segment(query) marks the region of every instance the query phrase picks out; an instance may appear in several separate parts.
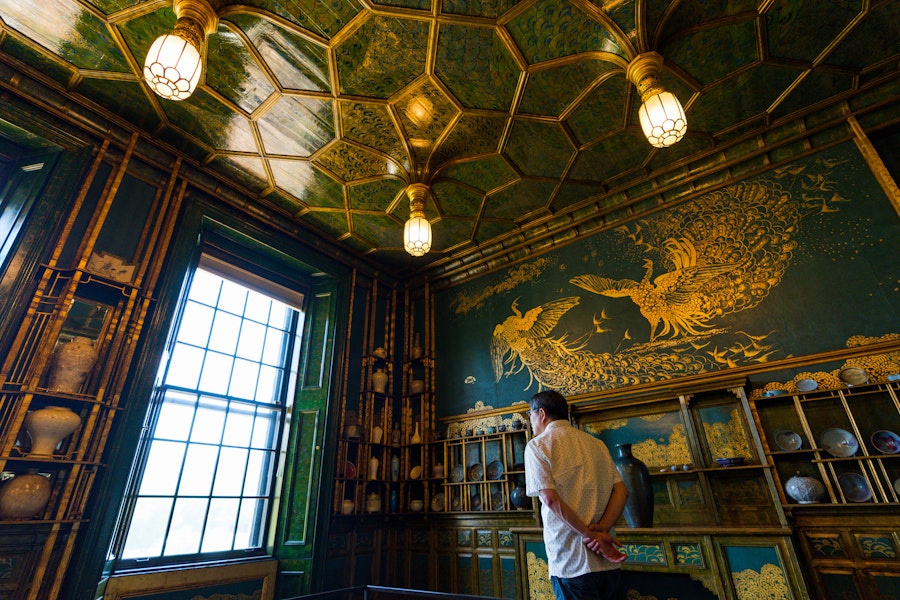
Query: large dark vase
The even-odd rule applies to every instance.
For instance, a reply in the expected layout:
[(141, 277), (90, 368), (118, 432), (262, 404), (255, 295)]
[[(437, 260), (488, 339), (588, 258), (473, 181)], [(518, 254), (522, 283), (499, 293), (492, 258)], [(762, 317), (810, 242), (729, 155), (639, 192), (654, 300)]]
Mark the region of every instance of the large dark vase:
[(636, 528), (652, 527), (654, 503), (653, 498), (653, 491), (649, 471), (644, 463), (632, 455), (632, 444), (620, 444), (615, 446), (616, 450), (613, 460), (629, 492), (629, 496), (624, 511), (624, 518), (629, 527)]

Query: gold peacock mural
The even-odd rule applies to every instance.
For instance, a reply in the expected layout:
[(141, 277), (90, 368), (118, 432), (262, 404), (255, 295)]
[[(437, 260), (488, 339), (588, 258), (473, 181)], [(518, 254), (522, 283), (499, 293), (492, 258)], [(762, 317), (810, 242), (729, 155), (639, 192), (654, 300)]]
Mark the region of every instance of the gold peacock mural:
[[(528, 374), (527, 388), (550, 388), (573, 394), (671, 378), (752, 363), (766, 362), (781, 352), (770, 339), (776, 331), (749, 332), (735, 327), (730, 315), (757, 308), (781, 283), (793, 261), (804, 220), (840, 212), (842, 203), (851, 201), (837, 192), (830, 173), (842, 160), (820, 157), (804, 163), (791, 164), (771, 171), (768, 176), (730, 185), (691, 200), (662, 213), (621, 226), (614, 231), (623, 260), (643, 269), (643, 278), (618, 277), (602, 270), (580, 273), (567, 278), (574, 289), (592, 294), (585, 297), (571, 293), (533, 307), (521, 308), (517, 299), (511, 303), (511, 314), (493, 328), (490, 351), (495, 383), (523, 372)], [(648, 327), (627, 328), (613, 351), (599, 352), (589, 343), (594, 333), (610, 331), (605, 326), (624, 311), (614, 302), (631, 302)], [(578, 305), (595, 305), (593, 320), (573, 327), (569, 321), (566, 333), (553, 334), (561, 318)]]

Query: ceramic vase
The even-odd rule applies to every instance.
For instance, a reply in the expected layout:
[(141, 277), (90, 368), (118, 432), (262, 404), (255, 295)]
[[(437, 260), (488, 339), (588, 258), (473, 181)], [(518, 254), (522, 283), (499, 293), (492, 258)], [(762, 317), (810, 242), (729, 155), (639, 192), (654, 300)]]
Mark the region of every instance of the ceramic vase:
[(436, 478), (443, 478), (445, 473), (443, 464), (441, 463), (434, 464), (432, 476)]
[(48, 478), (33, 472), (17, 475), (5, 482), (0, 489), (0, 519), (11, 520), (29, 519), (41, 513), (49, 500), (51, 493), (51, 484)]
[(418, 444), (422, 442), (422, 440), (419, 429), (419, 423), (417, 422), (415, 426), (414, 432), (410, 439), (410, 444)]
[(410, 381), (410, 394), (418, 394), (424, 392), (424, 381), (419, 379), (415, 379)]
[(391, 459), (390, 464), (390, 476), (392, 482), (396, 482), (399, 480), (400, 466), (400, 460), (398, 456), (394, 455)]
[(52, 391), (67, 393), (79, 393), (86, 378), (92, 369), (98, 358), (98, 354), (91, 339), (83, 336), (76, 336), (72, 340), (57, 347), (53, 355), (48, 388)]
[(383, 436), (383, 428), (377, 425), (375, 425), (372, 430), (371, 437), (371, 443), (376, 444), (380, 444), (382, 440)]
[(383, 369), (379, 368), (372, 374), (372, 385), (375, 392), (381, 393), (385, 393), (387, 386), (388, 380), (388, 376)]
[(414, 337), (414, 341), (411, 350), (411, 357), (414, 359), (418, 359), (422, 357), (423, 353), (423, 349), (420, 343), (420, 338), (417, 332)]
[(395, 489), (391, 490), (389, 498), (389, 509), (391, 513), (395, 513), (399, 512), (399, 491)]
[(800, 504), (811, 504), (820, 502), (826, 492), (824, 485), (817, 479), (812, 477), (804, 476), (798, 472), (785, 482), (785, 491), (791, 498)]
[(376, 457), (371, 457), (369, 460), (369, 480), (378, 480), (379, 459)]
[(68, 408), (57, 406), (49, 406), (27, 413), (24, 422), (24, 426), (31, 440), (31, 449), (28, 455), (33, 457), (44, 456), (52, 456), (60, 441), (71, 434), (79, 427), (81, 420), (79, 416)]
[(366, 511), (369, 513), (377, 513), (381, 511), (381, 496), (377, 492), (373, 492), (368, 494), (366, 498)]
[(518, 509), (528, 509), (532, 508), (532, 501), (527, 495), (525, 486), (518, 482), (514, 489), (510, 493), (510, 500), (512, 505)]
[(654, 503), (652, 486), (649, 471), (644, 463), (632, 455), (632, 444), (620, 444), (616, 447), (616, 453), (613, 460), (629, 492), (623, 515), (628, 526), (634, 528), (652, 527)]
[(354, 500), (346, 499), (342, 501), (341, 511), (343, 515), (352, 515), (355, 509), (355, 505)]

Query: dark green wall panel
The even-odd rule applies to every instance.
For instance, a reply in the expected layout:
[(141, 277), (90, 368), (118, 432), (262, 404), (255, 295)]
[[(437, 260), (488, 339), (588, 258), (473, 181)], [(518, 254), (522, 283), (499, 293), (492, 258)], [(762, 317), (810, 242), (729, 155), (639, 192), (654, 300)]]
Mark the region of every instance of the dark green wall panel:
[(900, 219), (853, 143), (845, 143), (743, 181), (736, 181), (673, 207), (577, 241), (515, 265), (436, 294), (439, 415), (462, 414), (479, 402), (498, 408), (525, 399), (542, 388), (556, 388), (571, 396), (747, 366), (763, 368), (772, 361), (900, 337), (900, 262), (895, 249), (900, 243)]

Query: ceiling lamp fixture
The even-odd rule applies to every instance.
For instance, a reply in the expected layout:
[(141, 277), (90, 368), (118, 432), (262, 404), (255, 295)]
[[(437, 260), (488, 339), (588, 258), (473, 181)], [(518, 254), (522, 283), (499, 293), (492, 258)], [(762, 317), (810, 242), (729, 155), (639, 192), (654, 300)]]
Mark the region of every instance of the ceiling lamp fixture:
[(203, 67), (202, 51), (207, 35), (216, 31), (218, 18), (215, 12), (206, 0), (174, 0), (173, 7), (177, 19), (173, 32), (159, 37), (154, 41), (145, 59), (144, 78), (156, 94), (164, 98), (177, 101), (186, 99), (193, 93), (199, 81)]
[(662, 56), (655, 52), (647, 52), (639, 55), (630, 62), (626, 70), (626, 76), (637, 88), (643, 103), (639, 110), (639, 118), (644, 133), (651, 145), (660, 148), (668, 147), (681, 140), (687, 129), (687, 120), (682, 106), (674, 94), (665, 90), (659, 76), (663, 61)]
[(432, 244), (432, 236), (431, 225), (425, 217), (425, 202), (429, 189), (426, 185), (420, 183), (410, 184), (406, 190), (410, 203), (410, 217), (407, 221), (404, 228), (404, 248), (411, 255), (417, 257), (422, 256), (429, 252)]

